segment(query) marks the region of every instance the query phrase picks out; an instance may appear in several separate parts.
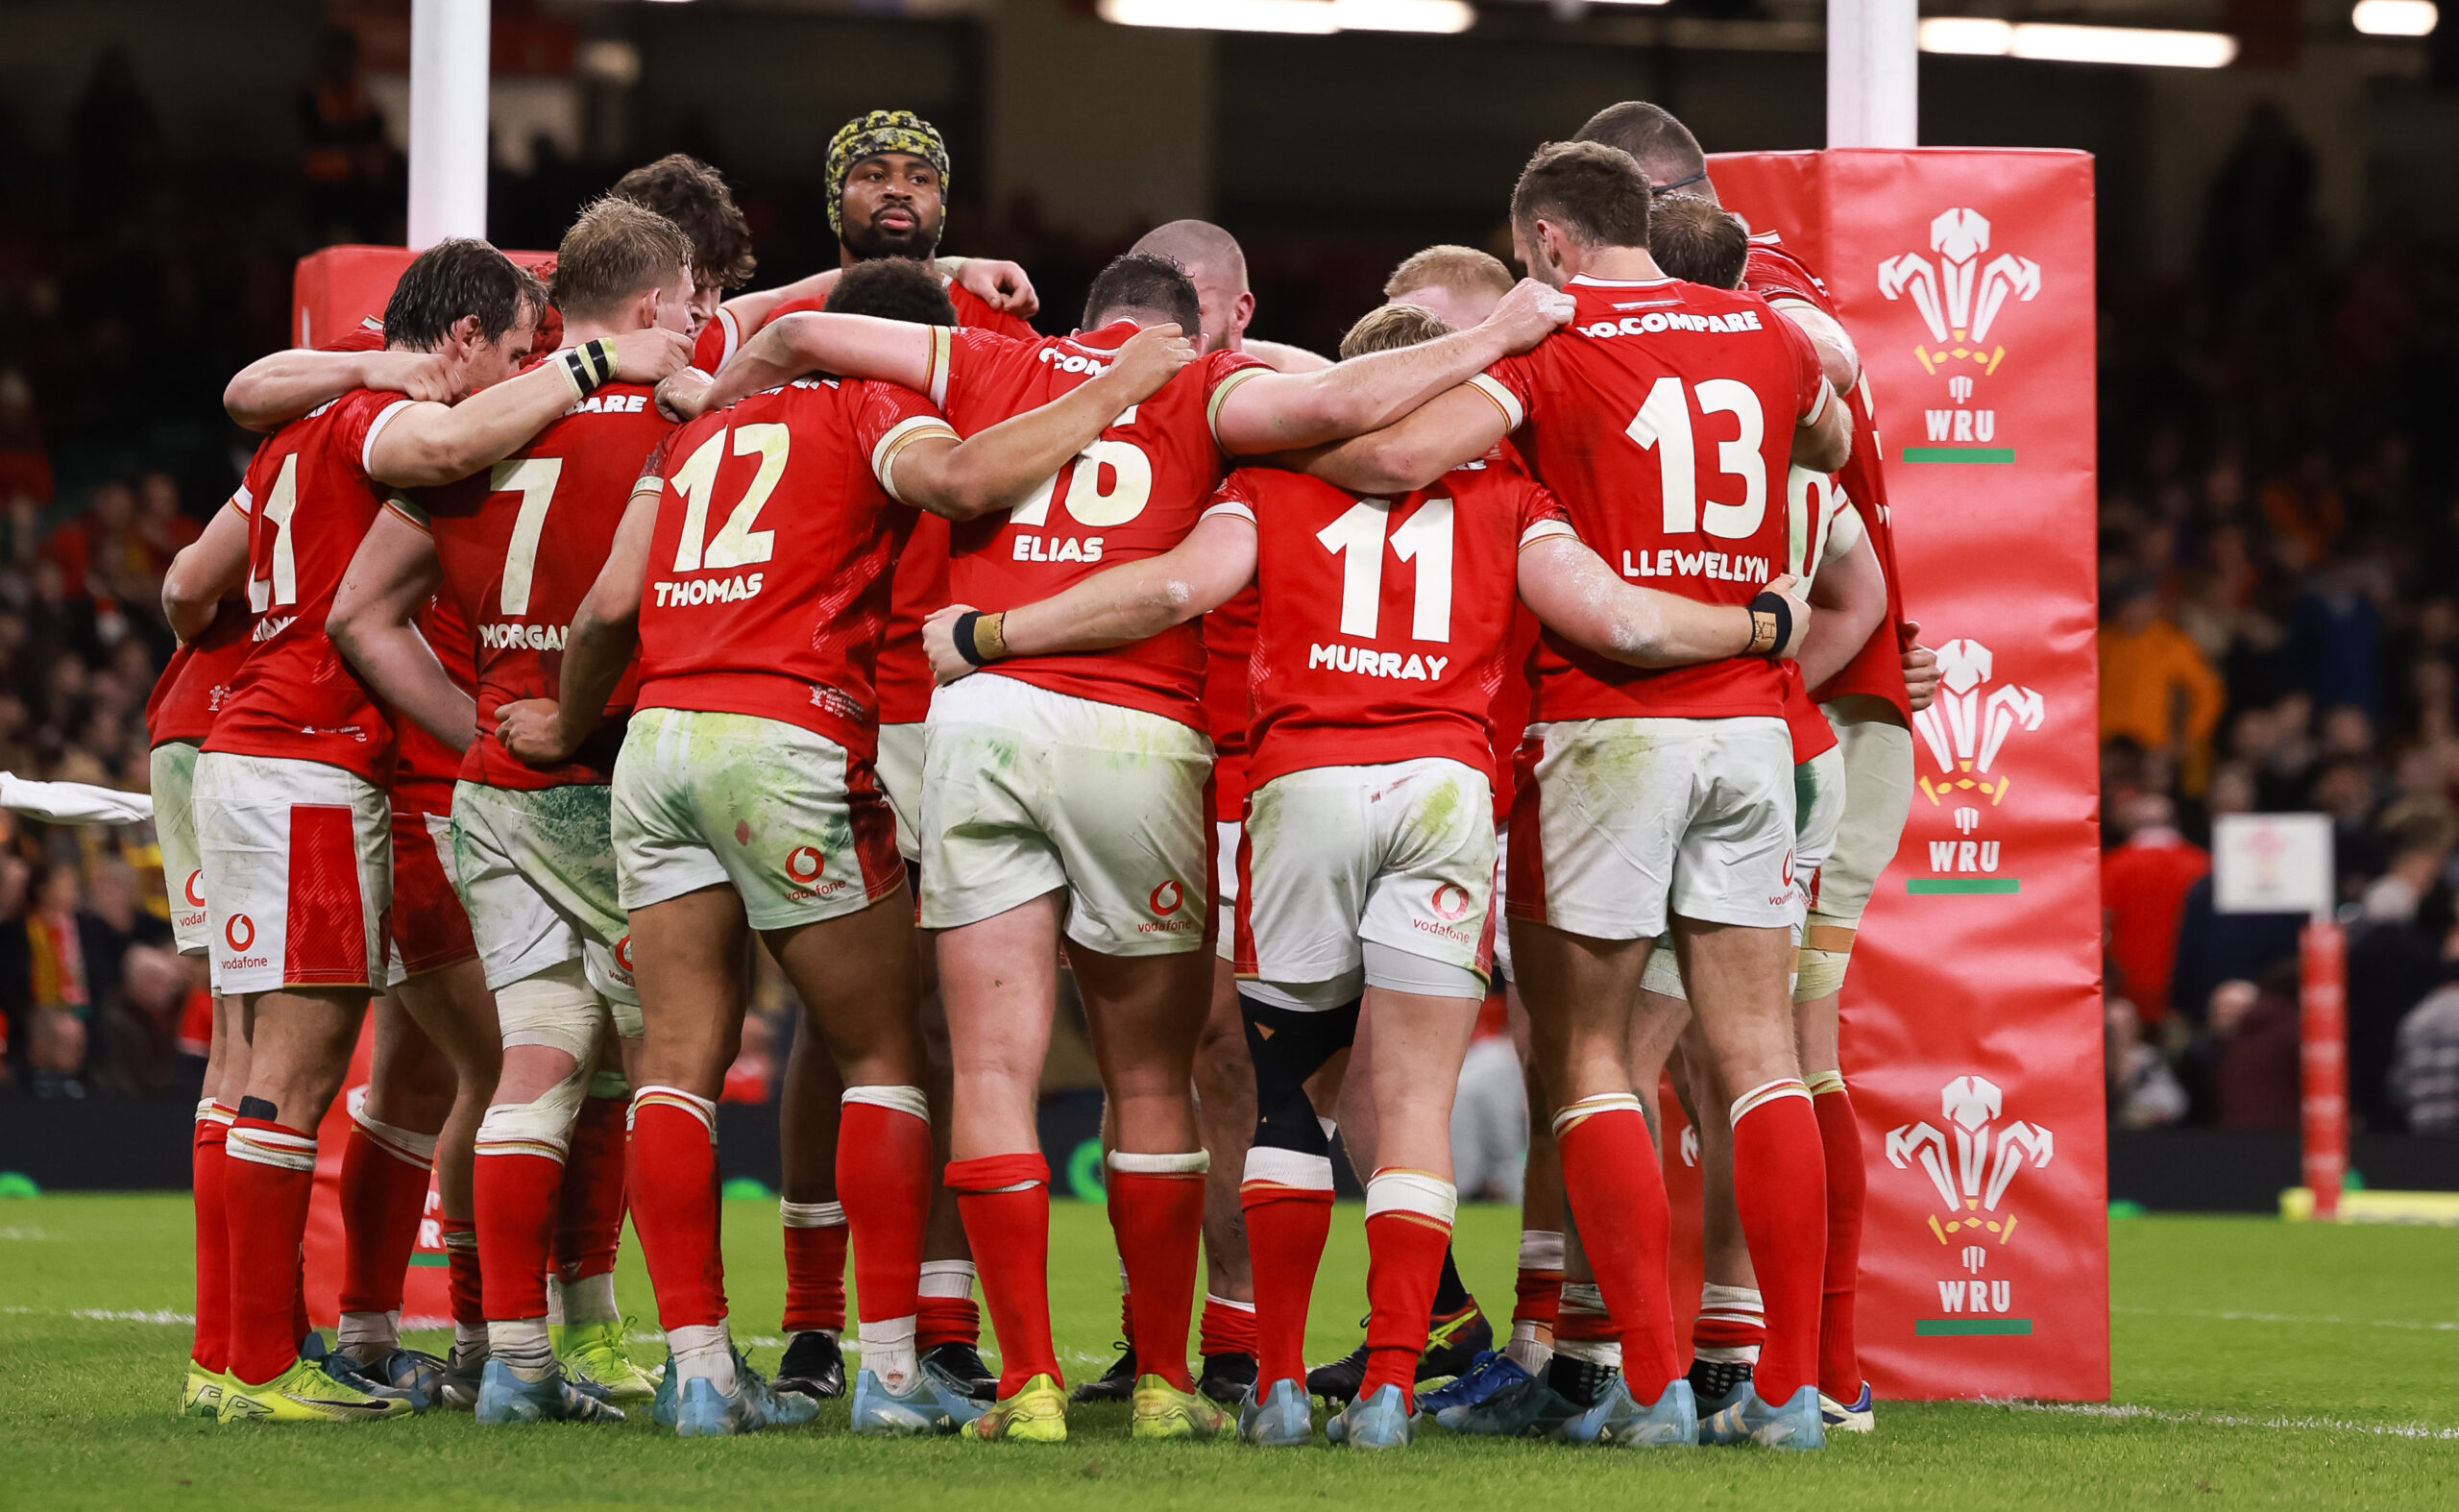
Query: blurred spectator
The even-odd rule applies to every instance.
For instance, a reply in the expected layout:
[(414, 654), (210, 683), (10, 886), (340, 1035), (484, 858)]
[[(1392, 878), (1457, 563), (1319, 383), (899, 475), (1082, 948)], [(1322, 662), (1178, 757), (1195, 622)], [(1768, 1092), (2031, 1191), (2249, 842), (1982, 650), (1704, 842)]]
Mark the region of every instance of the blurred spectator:
[(2378, 660), (2382, 620), (2374, 598), (2378, 576), (2371, 565), (2344, 555), (2333, 560), (2323, 573), (2310, 579), (2295, 603), (2291, 639), (2302, 670), (2302, 684), (2317, 702), (2353, 706), (2373, 718), (2381, 708)]
[[(13, 516), (20, 506), (46, 507), (53, 499), (53, 474), (35, 412), (33, 391), (23, 373), (12, 368), (0, 371), (0, 503), (7, 503)], [(31, 509), (26, 516), (26, 527), (32, 524)], [(12, 530), (23, 528), (12, 522)]]
[(2459, 983), (2449, 983), (2423, 998), (2407, 1015), (2398, 1031), (2396, 1051), (2387, 1077), (2388, 1100), (2404, 1112), (2409, 1132), (2442, 1137), (2459, 1136)]
[(2154, 583), (2139, 577), (2123, 582), (2113, 594), (2111, 618), (2101, 626), (2101, 725), (2104, 739), (2122, 736), (2189, 770), (2200, 771), (2208, 755), (2208, 743), (2224, 709), (2225, 690), (2193, 640), (2160, 615)]
[(2167, 1012), (2170, 977), (2180, 915), (2187, 890), (2210, 869), (2209, 853), (2186, 841), (2176, 827), (2173, 802), (2163, 792), (2134, 793), (2117, 818), (2127, 835), (2123, 843), (2103, 855), (2103, 903), (2107, 924), (2109, 953), (2123, 977), (2126, 992), (2152, 1023)]
[(299, 96), (298, 120), (304, 146), (302, 169), (314, 224), (336, 241), (372, 241), (394, 214), (389, 196), (396, 158), (386, 139), (383, 116), (364, 88), (358, 34), (348, 26), (330, 26), (321, 36), (314, 82)]
[(2297, 965), (2293, 961), (2273, 966), (2225, 1040), (2214, 1071), (2218, 1126), (2252, 1130), (2294, 1131), (2300, 1127), (2300, 1018)]
[(2295, 962), (2305, 915), (2298, 914), (2218, 914), (2213, 907), (2212, 879), (2207, 875), (2191, 883), (2179, 912), (2177, 943), (2170, 978), (2169, 1007), (2189, 1025), (2204, 1025), (2220, 988), (2230, 982), (2250, 983), (2260, 979), (2279, 962)]
[(153, 106), (138, 85), (132, 57), (125, 46), (113, 45), (101, 54), (85, 91), (74, 107), (70, 124), (70, 142), (81, 219), (90, 226), (104, 226), (125, 217), (140, 207), (164, 160), (162, 133)]
[(91, 1006), (88, 969), (78, 917), (79, 885), (74, 866), (55, 861), (43, 867), (34, 879), (22, 927), (28, 944), (30, 1014), (27, 1058), (31, 1090), (38, 1097), (82, 1097), (86, 1093), (83, 1081), (87, 1050), (87, 1020)]
[(2110, 1119), (2121, 1128), (2145, 1129), (2174, 1124), (2184, 1118), (2188, 1110), (2187, 1095), (2158, 1050), (2142, 1040), (2142, 1021), (2135, 1004), (2120, 994), (2107, 998), (2105, 1060), (2108, 1082), (2107, 1094)]

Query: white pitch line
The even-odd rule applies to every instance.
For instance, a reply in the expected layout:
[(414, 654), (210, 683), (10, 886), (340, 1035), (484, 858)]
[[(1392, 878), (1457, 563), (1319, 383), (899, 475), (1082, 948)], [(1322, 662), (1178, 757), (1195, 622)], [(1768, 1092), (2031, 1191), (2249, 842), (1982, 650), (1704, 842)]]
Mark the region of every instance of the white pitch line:
[(2258, 1418), (2233, 1414), (2160, 1409), (2123, 1403), (2041, 1402), (1981, 1399), (1984, 1404), (2021, 1411), (2196, 1426), (2260, 1428), (2270, 1430), (2323, 1430), (2411, 1439), (2459, 1440), (2459, 1427), (2426, 1424), (2371, 1423), (2318, 1417), (2285, 1417)]
[(2459, 1321), (2387, 1319), (2354, 1319), (2325, 1315), (2299, 1315), (2232, 1310), (2157, 1309), (2112, 1306), (2113, 1315), (2173, 1317), (2223, 1321), (2241, 1321), (2287, 1325), (2357, 1326), (2424, 1331), (2459, 1331)]

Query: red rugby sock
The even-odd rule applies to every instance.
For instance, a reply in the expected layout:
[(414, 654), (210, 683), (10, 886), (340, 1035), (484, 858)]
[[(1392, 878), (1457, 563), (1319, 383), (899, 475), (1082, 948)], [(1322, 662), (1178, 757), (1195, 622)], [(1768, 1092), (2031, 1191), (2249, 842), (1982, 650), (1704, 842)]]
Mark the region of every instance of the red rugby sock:
[(304, 1305), (300, 1283), (302, 1245), (313, 1183), (316, 1144), (315, 1135), (267, 1120), (238, 1117), (226, 1138), (225, 1213), (231, 1238), (230, 1371), (244, 1384), (260, 1385), (274, 1379), (294, 1361), (306, 1329), (298, 1325)]
[(1614, 1325), (1620, 1329), (1625, 1376), (1634, 1399), (1653, 1403), (1682, 1369), (1674, 1338), (1667, 1276), (1671, 1217), (1662, 1175), (1638, 1100), (1626, 1094), (1588, 1098), (1564, 1110), (1554, 1120), (1567, 1194), (1584, 1249)]
[(961, 1215), (977, 1265), (1003, 1362), (998, 1395), (1010, 1398), (1035, 1375), (1046, 1375), (1064, 1384), (1052, 1339), (1047, 1281), (1049, 1236), (1048, 1166), (1038, 1152), (1024, 1152), (946, 1162), (943, 1183), (958, 1195)]
[(1860, 1130), (1850, 1097), (1839, 1075), (1832, 1087), (1820, 1089), (1812, 1100), (1821, 1138), (1827, 1203), (1826, 1245), (1820, 1314), (1817, 1379), (1822, 1391), (1841, 1403), (1856, 1401), (1863, 1378), (1858, 1356), (1855, 1324), (1865, 1174)]
[(1765, 1304), (1766, 1338), (1754, 1372), (1755, 1388), (1763, 1401), (1782, 1405), (1802, 1386), (1815, 1382), (1827, 1220), (1824, 1168), (1816, 1116), (1805, 1085), (1796, 1079), (1768, 1083), (1735, 1099), (1733, 1115), (1736, 1203)]
[(209, 1101), (200, 1104), (192, 1149), (192, 1179), (195, 1235), (196, 1305), (191, 1358), (199, 1368), (217, 1375), (228, 1368), (230, 1290), (229, 1234), (226, 1217), (226, 1139), (232, 1111)]
[(1185, 1359), (1199, 1254), (1206, 1156), (1198, 1152), (1149, 1155), (1113, 1152), (1108, 1158), (1108, 1206), (1118, 1251), (1129, 1275), (1131, 1292), (1140, 1299), (1130, 1342), (1135, 1348), (1138, 1374), (1156, 1374), (1181, 1391), (1194, 1389)]
[(720, 1213), (718, 1189), (714, 1102), (674, 1087), (640, 1087), (631, 1106), (630, 1160), (633, 1173), (633, 1214), (666, 1329), (723, 1324), (727, 1313), (719, 1238)]

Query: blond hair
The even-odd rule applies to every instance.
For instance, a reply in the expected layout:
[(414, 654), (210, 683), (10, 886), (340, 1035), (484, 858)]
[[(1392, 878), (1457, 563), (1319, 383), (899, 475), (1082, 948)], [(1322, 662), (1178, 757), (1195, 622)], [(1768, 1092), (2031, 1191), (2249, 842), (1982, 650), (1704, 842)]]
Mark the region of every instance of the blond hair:
[(1389, 301), (1418, 288), (1438, 287), (1466, 293), (1484, 292), (1498, 296), (1510, 293), (1516, 281), (1505, 264), (1483, 250), (1457, 244), (1438, 244), (1412, 255), (1396, 268), (1381, 290)]
[(693, 245), (684, 232), (670, 219), (633, 201), (608, 195), (585, 207), (563, 238), (558, 251), (553, 280), (554, 302), (568, 318), (588, 320), (610, 315), (627, 301), (645, 290), (660, 287), (692, 265)]
[(1411, 304), (1387, 304), (1366, 313), (1342, 338), (1337, 354), (1344, 360), (1367, 354), (1392, 351), (1422, 344), (1452, 333), (1453, 328), (1429, 309)]

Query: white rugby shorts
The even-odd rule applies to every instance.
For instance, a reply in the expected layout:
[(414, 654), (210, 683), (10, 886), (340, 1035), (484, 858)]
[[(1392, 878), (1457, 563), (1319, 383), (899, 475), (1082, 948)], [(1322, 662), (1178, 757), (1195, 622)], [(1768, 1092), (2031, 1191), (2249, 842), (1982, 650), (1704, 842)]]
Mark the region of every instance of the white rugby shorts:
[(1214, 864), (1208, 797), (1214, 752), (1204, 733), (1164, 716), (1063, 695), (995, 673), (976, 673), (937, 690), (928, 720), (923, 790), (921, 927), (944, 930), (992, 917), (1056, 890), (1068, 892), (1067, 939), (1089, 950), (1118, 956), (1178, 954), (1208, 947), (1213, 922), (1208, 896)]
[(390, 810), (385, 791), (355, 774), (324, 763), (217, 752), (202, 752), (195, 768), (193, 798), (209, 928), (209, 959), (219, 992), (248, 994), (295, 988), (382, 988), (387, 947), (382, 924), (390, 903)]
[(1366, 985), (1419, 991), (1419, 985), (1376, 980), (1361, 942), (1369, 942), (1467, 973), (1456, 980), (1482, 998), (1490, 970), (1495, 839), (1488, 774), (1449, 758), (1422, 758), (1393, 764), (1303, 768), (1272, 779), (1250, 793), (1240, 863), (1236, 967), (1239, 976), (1280, 988), (1303, 984), (1342, 983), (1326, 997), (1344, 1002)]
[(210, 935), (192, 799), (192, 788), (200, 747), (196, 743), (174, 741), (153, 746), (150, 757), (150, 781), (157, 843), (177, 949), (181, 955), (208, 957)]
[(455, 785), (451, 815), (453, 875), (492, 991), (578, 959), (593, 988), (612, 1003), (637, 1008), (639, 997), (628, 967), (628, 922), (619, 897), (618, 868), (611, 829), (612, 789), (604, 785), (577, 784), (536, 790), (514, 790), (463, 781)]
[(894, 816), (896, 844), (901, 857), (910, 863), (918, 860), (925, 724), (920, 721), (880, 725), (877, 734), (878, 755), (875, 771)]
[(1914, 754), (1911, 731), (1887, 721), (1840, 722), (1829, 711), (1829, 719), (1838, 739), (1844, 772), (1844, 808), (1830, 855), (1817, 876), (1810, 911), (1812, 922), (1856, 929), (1879, 879), (1895, 855), (1907, 817), (1914, 780)]
[(1530, 726), (1518, 758), (1521, 770), (1512, 821), (1510, 914), (1569, 932), (1605, 940), (1651, 938), (1665, 933), (1669, 915), (1744, 927), (1783, 927), (1792, 923), (1797, 895), (1792, 867), (1795, 825), (1792, 746), (1783, 719), (1769, 716), (1714, 719), (1643, 718), (1565, 720)]
[(1493, 954), (1495, 974), (1505, 983), (1516, 981), (1512, 967), (1509, 930), (1500, 921), (1508, 917), (1508, 869), (1509, 827), (1507, 823), (1497, 827), (1496, 836), (1496, 860), (1493, 899), (1490, 908), (1491, 915), (1497, 922), (1494, 932)]
[(895, 850), (893, 817), (869, 764), (819, 734), (783, 721), (749, 715), (653, 708), (635, 711), (613, 773), (610, 823), (621, 905), (628, 913), (711, 886), (731, 885), (742, 897), (750, 927), (763, 931), (794, 927), (856, 913), (901, 890), (906, 873)]
[[(1845, 762), (1840, 744), (1793, 768), (1797, 825), (1793, 867), (1796, 894), (1792, 916), (1796, 944), (1809, 903), (1830, 857), (1847, 803)], [(1660, 936), (1643, 971), (1643, 988), (1688, 1001), (1688, 995), (1669, 935)]]

